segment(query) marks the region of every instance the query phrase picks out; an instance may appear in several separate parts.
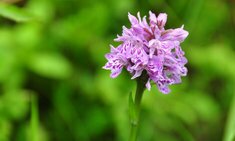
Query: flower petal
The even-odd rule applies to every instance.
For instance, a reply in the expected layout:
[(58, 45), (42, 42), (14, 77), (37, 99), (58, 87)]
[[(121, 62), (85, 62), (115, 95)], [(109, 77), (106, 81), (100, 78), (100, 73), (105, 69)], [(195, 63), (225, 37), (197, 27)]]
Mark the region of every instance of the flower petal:
[(157, 23), (157, 18), (155, 14), (150, 11), (149, 12), (149, 16), (150, 24), (152, 24), (152, 25)]
[(150, 90), (151, 88), (150, 79), (148, 79), (148, 80), (145, 86), (146, 86), (147, 90), (151, 91)]
[(160, 29), (161, 29), (165, 26), (167, 19), (167, 14), (165, 13), (160, 13), (157, 18), (157, 24), (159, 28)]
[(112, 69), (110, 77), (113, 78), (115, 78), (121, 73), (122, 69), (123, 68), (119, 69), (113, 70)]
[(138, 22), (137, 18), (129, 13), (128, 12), (128, 17), (130, 22), (131, 22), (132, 25), (134, 25), (138, 24)]
[(133, 75), (131, 79), (134, 79), (138, 77), (142, 74), (143, 69), (139, 70), (136, 70), (134, 75)]
[(164, 40), (162, 41), (167, 40), (176, 41), (183, 42), (188, 35), (189, 33), (182, 28), (176, 28), (178, 29), (174, 29), (166, 30), (161, 37), (161, 40)]

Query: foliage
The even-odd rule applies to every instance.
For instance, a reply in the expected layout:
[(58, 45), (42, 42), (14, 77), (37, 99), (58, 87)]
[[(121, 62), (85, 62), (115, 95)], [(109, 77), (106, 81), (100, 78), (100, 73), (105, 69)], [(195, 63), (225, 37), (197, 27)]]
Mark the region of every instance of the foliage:
[[(233, 63), (235, 59), (234, 48), (235, 32), (234, 5), (233, 1), (211, 0), (181, 0), (177, 1), (173, 0), (135, 0), (104, 0), (100, 1), (92, 0), (81, 1), (71, 0), (67, 1), (63, 0), (22, 0), (12, 4), (0, 3), (0, 105), (0, 141), (30, 141), (34, 140), (51, 141), (62, 141), (66, 140), (73, 141), (114, 141), (112, 140), (123, 141), (127, 139), (129, 134), (128, 101), (129, 93), (135, 89), (135, 83), (125, 71), (120, 77), (115, 79), (109, 78), (109, 72), (101, 69), (105, 62), (104, 54), (108, 52), (110, 43), (115, 44), (112, 40), (116, 35), (121, 33), (121, 25), (128, 25), (127, 12), (134, 14), (138, 11), (146, 15), (149, 10), (156, 13), (164, 12), (168, 13), (168, 20), (167, 27), (178, 27), (185, 23), (185, 28), (190, 33), (188, 39), (181, 46), (186, 51), (186, 55), (189, 60), (187, 66), (189, 70), (188, 77), (183, 78), (183, 84), (171, 87), (172, 93), (166, 95), (160, 94), (156, 88), (150, 91), (146, 91), (143, 97), (141, 123), (139, 135), (139, 141), (222, 141), (230, 141), (235, 137), (234, 120), (234, 98), (235, 67)], [(37, 97), (38, 102), (32, 101), (32, 97)], [(32, 138), (32, 133), (37, 136)]]

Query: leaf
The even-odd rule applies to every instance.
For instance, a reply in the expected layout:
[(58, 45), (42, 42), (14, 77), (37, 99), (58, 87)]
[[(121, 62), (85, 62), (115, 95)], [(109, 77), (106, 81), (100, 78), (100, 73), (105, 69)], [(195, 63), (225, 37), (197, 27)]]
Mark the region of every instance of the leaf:
[(0, 136), (0, 140), (3, 141), (8, 141), (11, 135), (12, 130), (12, 126), (10, 121), (8, 119), (2, 118), (4, 119), (0, 119), (0, 134), (1, 132)]
[[(231, 105), (228, 117), (225, 129), (224, 137), (223, 141), (234, 141), (235, 139), (235, 119), (234, 121), (235, 117), (235, 95), (233, 95), (233, 99)], [(233, 90), (234, 91), (235, 93), (235, 90)]]
[(63, 56), (55, 54), (39, 54), (35, 55), (30, 59), (28, 63), (28, 67), (33, 71), (38, 74), (46, 77), (53, 78), (62, 79), (68, 77), (71, 73), (72, 70), (70, 64)]
[(26, 114), (28, 110), (28, 93), (26, 91), (22, 90), (8, 90), (7, 92), (3, 94), (0, 98), (0, 117), (4, 118), (13, 119), (18, 119), (23, 118)]
[(31, 128), (31, 140), (34, 141), (38, 141), (38, 126), (39, 122), (38, 115), (39, 117), (38, 113), (39, 115), (38, 110), (38, 103), (37, 96), (34, 94), (32, 94), (31, 97), (31, 122), (30, 120)]
[(28, 21), (33, 20), (33, 16), (28, 13), (22, 9), (9, 4), (1, 3), (0, 4), (0, 15), (6, 18), (13, 20), (17, 22), (24, 22)]

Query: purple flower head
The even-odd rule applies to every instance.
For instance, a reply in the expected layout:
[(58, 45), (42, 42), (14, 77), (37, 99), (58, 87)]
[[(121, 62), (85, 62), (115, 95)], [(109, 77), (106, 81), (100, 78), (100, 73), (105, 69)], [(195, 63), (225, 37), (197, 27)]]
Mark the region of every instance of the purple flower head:
[(186, 76), (187, 72), (187, 68), (185, 66), (188, 60), (184, 57), (184, 53), (181, 48), (180, 45), (188, 35), (188, 32), (183, 29), (183, 26), (179, 28), (173, 29), (169, 29), (165, 30), (164, 26), (165, 26), (167, 20), (167, 16), (165, 13), (161, 13), (157, 16), (150, 11), (149, 14), (149, 24), (147, 21), (145, 16), (141, 19), (139, 12), (136, 17), (129, 13), (128, 15), (131, 25), (130, 29), (123, 26), (123, 31), (121, 36), (118, 35), (115, 41), (122, 43), (116, 48), (111, 45), (111, 52), (105, 55), (105, 56), (108, 61), (103, 68), (111, 71), (111, 77), (114, 78), (118, 76), (121, 72), (124, 67), (127, 71), (131, 73), (133, 80), (141, 75), (143, 71), (147, 71), (148, 81), (146, 84), (147, 89), (150, 90), (151, 86), (150, 81), (152, 81), (157, 85), (159, 90), (163, 93), (166, 94), (170, 92), (169, 85), (181, 83), (181, 76)]

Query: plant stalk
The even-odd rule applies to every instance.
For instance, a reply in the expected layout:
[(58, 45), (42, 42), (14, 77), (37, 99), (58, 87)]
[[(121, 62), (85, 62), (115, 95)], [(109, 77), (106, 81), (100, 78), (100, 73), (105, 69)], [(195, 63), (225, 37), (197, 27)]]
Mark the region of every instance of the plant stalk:
[(135, 96), (134, 102), (131, 95), (131, 97), (132, 103), (133, 101), (133, 106), (130, 106), (130, 112), (132, 112), (132, 116), (130, 116), (130, 125), (131, 123), (130, 130), (130, 136), (129, 141), (136, 141), (137, 139), (137, 135), (139, 123), (140, 108), (142, 97), (145, 89), (145, 85), (147, 81), (147, 79), (146, 74), (142, 74), (138, 79), (137, 77), (137, 86)]

